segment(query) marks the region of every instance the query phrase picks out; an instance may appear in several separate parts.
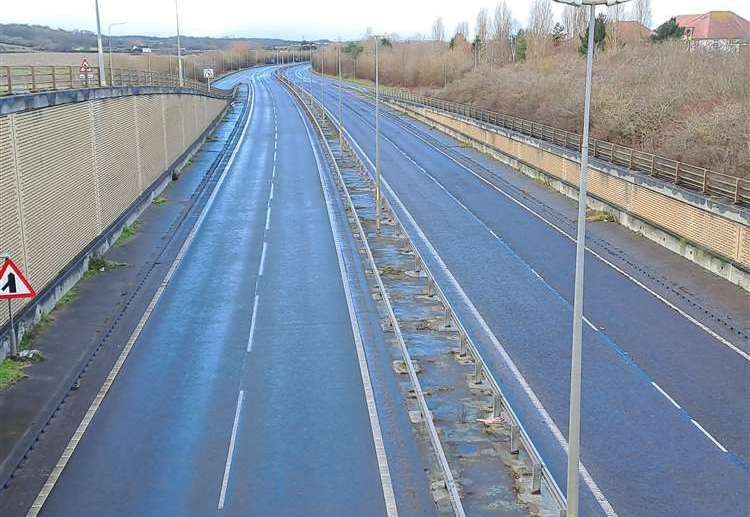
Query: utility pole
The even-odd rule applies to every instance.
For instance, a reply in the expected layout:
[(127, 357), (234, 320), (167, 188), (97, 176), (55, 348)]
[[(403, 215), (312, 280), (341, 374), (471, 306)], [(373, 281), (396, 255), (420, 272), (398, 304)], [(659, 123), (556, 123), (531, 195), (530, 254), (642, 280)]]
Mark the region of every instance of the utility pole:
[(184, 86), (183, 70), (182, 65), (181, 48), (180, 38), (179, 17), (178, 0), (175, 0), (175, 6), (177, 41), (177, 50), (178, 70), (178, 74), (179, 86), (182, 87)]
[(103, 87), (107, 85), (105, 74), (104, 56), (102, 43), (101, 30), (100, 15), (99, 4), (99, 0), (95, 0), (96, 21), (97, 27), (97, 35), (98, 57), (99, 83), (100, 87)]

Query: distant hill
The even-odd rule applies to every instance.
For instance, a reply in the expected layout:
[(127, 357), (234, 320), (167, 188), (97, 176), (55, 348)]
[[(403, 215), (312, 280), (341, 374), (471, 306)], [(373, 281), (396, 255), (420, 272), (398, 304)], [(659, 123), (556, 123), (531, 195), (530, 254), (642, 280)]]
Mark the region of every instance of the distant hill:
[[(17, 24), (0, 24), (0, 52), (47, 51), (90, 51), (97, 48), (96, 34), (90, 31), (57, 29), (39, 25)], [(245, 44), (253, 46), (266, 47), (284, 46), (300, 42), (270, 38), (222, 38), (181, 36), (181, 46), (188, 50), (201, 51), (224, 48), (237, 44)], [(150, 47), (155, 51), (168, 51), (174, 49), (175, 43), (174, 37), (161, 37), (135, 35), (113, 36), (113, 49), (126, 50), (136, 45)]]

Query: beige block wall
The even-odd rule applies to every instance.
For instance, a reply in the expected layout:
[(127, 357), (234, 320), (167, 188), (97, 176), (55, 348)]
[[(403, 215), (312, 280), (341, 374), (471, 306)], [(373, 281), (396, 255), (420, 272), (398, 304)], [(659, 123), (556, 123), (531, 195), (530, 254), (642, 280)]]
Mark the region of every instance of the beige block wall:
[[(0, 116), (0, 252), (8, 252), (24, 269), (35, 288), (40, 291), (132, 204), (197, 138), (226, 105), (226, 101), (197, 95), (169, 94), (152, 94), (101, 99)], [(0, 324), (6, 322), (7, 316), (1, 313)]]
[[(590, 192), (604, 201), (615, 205), (639, 218), (663, 228), (674, 235), (685, 239), (743, 266), (750, 268), (750, 230), (747, 226), (667, 195), (592, 167), (590, 168), (589, 187)], [(427, 118), (481, 142), (486, 143), (509, 155), (570, 184), (578, 186), (579, 163), (552, 152), (519, 140), (509, 138), (471, 123), (422, 108), (421, 114)]]

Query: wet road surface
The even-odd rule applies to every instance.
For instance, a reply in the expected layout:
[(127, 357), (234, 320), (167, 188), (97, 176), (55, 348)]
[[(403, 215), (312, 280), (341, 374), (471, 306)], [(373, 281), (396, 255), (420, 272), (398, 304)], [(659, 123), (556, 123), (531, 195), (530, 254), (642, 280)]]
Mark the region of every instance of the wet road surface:
[(254, 98), (246, 133), (214, 201), (112, 387), (43, 507), (42, 515), (386, 515), (386, 497), (373, 437), (337, 255), (314, 155), (301, 119), (291, 99), (264, 69), (245, 72), (227, 80), (250, 82)]
[[(748, 298), (746, 294), (649, 242), (630, 235), (621, 237), (635, 256), (653, 256), (666, 271), (674, 264), (674, 276), (706, 288), (701, 294), (713, 305), (736, 315), (741, 333), (731, 332), (710, 319), (696, 317), (688, 304), (674, 300), (636, 272), (618, 272), (602, 254), (587, 253), (583, 381), (582, 457), (593, 482), (582, 482), (584, 514), (599, 514), (611, 509), (621, 515), (748, 515), (750, 506), (747, 495), (750, 488), (750, 370), (747, 355)], [(420, 248), (433, 257), (431, 269), (439, 271), (461, 318), (474, 330), (489, 364), (500, 379), (561, 488), (565, 486), (565, 441), (567, 431), (574, 251), (574, 242), (542, 218), (556, 217), (565, 224), (574, 204), (522, 177), (416, 122), (386, 114), (381, 119), (384, 190), (394, 192), (403, 204), (393, 204), (412, 235), (422, 234), (431, 243)], [(373, 103), (344, 91), (344, 122), (368, 159), (374, 162)], [(496, 177), (487, 181), (459, 166), (459, 153), (479, 162)], [(296, 68), (288, 74), (321, 97), (320, 82)], [(326, 104), (334, 114), (338, 113), (336, 82), (327, 81)]]

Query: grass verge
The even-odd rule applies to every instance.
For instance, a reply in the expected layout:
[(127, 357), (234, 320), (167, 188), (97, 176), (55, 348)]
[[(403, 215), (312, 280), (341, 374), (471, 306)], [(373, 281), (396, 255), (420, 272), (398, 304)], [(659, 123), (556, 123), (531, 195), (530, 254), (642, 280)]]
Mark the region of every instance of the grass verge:
[(31, 361), (11, 359), (10, 357), (0, 362), (0, 392), (8, 388), (25, 377), (24, 369), (31, 363)]
[(130, 240), (136, 235), (142, 224), (140, 220), (136, 220), (130, 225), (125, 226), (122, 231), (120, 235), (113, 246), (117, 247), (122, 246)]

